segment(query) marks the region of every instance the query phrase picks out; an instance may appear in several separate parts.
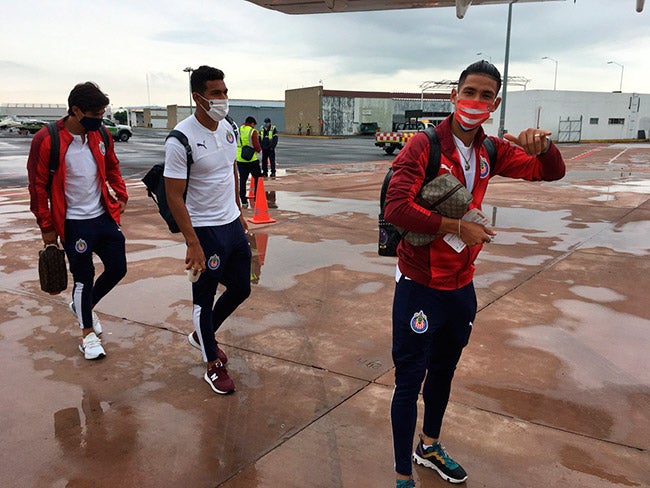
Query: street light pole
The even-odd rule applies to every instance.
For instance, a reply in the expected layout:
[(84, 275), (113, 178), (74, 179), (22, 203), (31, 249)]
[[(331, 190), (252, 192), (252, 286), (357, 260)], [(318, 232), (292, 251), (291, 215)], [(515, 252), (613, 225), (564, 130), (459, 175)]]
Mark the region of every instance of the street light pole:
[(607, 64), (615, 64), (621, 67), (621, 72), (620, 83), (619, 92), (623, 93), (622, 92), (623, 75), (624, 71), (624, 65), (617, 62), (612, 61), (608, 61)]
[(190, 115), (192, 112), (192, 96), (191, 77), (191, 73), (193, 72), (193, 68), (189, 67), (187, 67), (183, 69), (183, 71), (188, 73), (189, 77), (189, 99)]
[(487, 56), (489, 60), (490, 63), (492, 63), (492, 59), (491, 56), (485, 53), (481, 52), (477, 52), (476, 55), (479, 56)]
[(558, 61), (553, 58), (546, 56), (545, 56), (540, 59), (547, 59), (553, 61), (555, 64), (554, 86), (553, 90), (555, 91), (556, 89), (557, 79)]
[(513, 1), (511, 1), (508, 6), (508, 16), (507, 25), (506, 42), (504, 62), (504, 70), (502, 90), (502, 100), (500, 106), (500, 119), (498, 132), (498, 136), (502, 138), (505, 132), (505, 124), (506, 106), (507, 96), (508, 74), (509, 62), (510, 40), (511, 35), (512, 9)]

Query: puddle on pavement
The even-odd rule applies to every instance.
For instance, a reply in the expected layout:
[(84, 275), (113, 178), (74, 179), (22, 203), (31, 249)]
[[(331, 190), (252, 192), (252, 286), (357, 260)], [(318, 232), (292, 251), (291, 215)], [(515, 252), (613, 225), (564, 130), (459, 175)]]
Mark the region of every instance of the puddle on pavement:
[(502, 245), (537, 244), (542, 239), (550, 240), (554, 243), (548, 246), (549, 250), (565, 252), (590, 238), (597, 233), (613, 228), (610, 222), (588, 222), (580, 220), (580, 228), (576, 228), (576, 222), (569, 209), (553, 210), (542, 210), (517, 207), (494, 207), (486, 204), (482, 210), (491, 219), (497, 233), (492, 242)]
[(322, 268), (326, 268), (334, 266), (342, 266), (353, 272), (374, 273), (393, 276), (395, 267), (395, 260), (388, 260), (376, 255), (376, 243), (354, 245), (342, 240), (323, 240), (312, 243), (292, 241), (285, 236), (269, 236), (263, 268), (258, 285), (275, 291), (286, 290), (298, 284), (297, 276)]
[(4, 231), (11, 231), (11, 224), (16, 221), (20, 221), (29, 220), (33, 221), (33, 226), (36, 227), (35, 219), (30, 210), (29, 202), (22, 204), (15, 201), (15, 199), (5, 197), (0, 200), (0, 216), (2, 216), (3, 223), (2, 226)]
[(502, 245), (539, 245), (539, 241), (543, 239), (552, 242), (546, 246), (549, 250), (565, 252), (578, 246), (582, 249), (604, 247), (618, 252), (644, 256), (650, 252), (650, 221), (632, 221), (619, 225), (606, 221), (588, 221), (574, 218), (570, 210), (542, 210), (517, 207), (493, 207), (485, 204), (484, 213), (492, 218), (492, 225), (498, 233), (492, 242)]
[(615, 193), (633, 193), (646, 195), (650, 194), (650, 180), (644, 179), (631, 179), (633, 180), (612, 182), (601, 185), (575, 185), (576, 188), (592, 191), (600, 193), (600, 195), (588, 198), (592, 201), (609, 201), (614, 200)]
[(602, 170), (571, 170), (567, 172), (564, 178), (556, 184), (566, 184), (587, 181), (602, 181), (603, 185), (613, 182), (621, 178), (639, 178), (641, 179), (647, 176), (646, 174), (632, 171), (626, 167), (621, 167), (617, 168), (610, 168)]
[(274, 201), (280, 210), (297, 212), (304, 214), (315, 216), (329, 216), (339, 214), (367, 214), (369, 218), (376, 219), (379, 212), (379, 205), (377, 200), (361, 200), (355, 199), (333, 198), (314, 195), (308, 192), (295, 192), (277, 191)]
[(252, 336), (263, 332), (275, 327), (285, 329), (304, 325), (305, 321), (304, 317), (296, 313), (287, 311), (265, 314), (259, 319), (253, 322), (248, 320), (245, 325), (236, 323), (241, 319), (234, 318), (224, 323), (223, 330), (228, 332), (235, 337)]
[(570, 288), (570, 291), (579, 297), (602, 303), (621, 301), (626, 297), (613, 290), (603, 287), (598, 287), (577, 285)]
[(612, 229), (612, 232), (604, 232), (596, 235), (580, 246), (580, 249), (607, 248), (617, 252), (631, 254), (637, 256), (644, 256), (650, 254), (650, 221), (629, 221)]
[(376, 293), (384, 287), (386, 283), (376, 282), (368, 282), (360, 284), (351, 292), (359, 294), (372, 294)]
[(591, 301), (575, 299), (563, 299), (554, 301), (553, 305), (562, 313), (561, 317), (553, 324), (517, 328), (510, 331), (516, 338), (510, 341), (517, 346), (542, 350), (562, 361), (578, 388), (584, 390), (605, 388), (611, 385), (632, 386), (647, 385), (650, 381), (650, 372), (643, 357), (647, 357), (647, 346), (650, 333), (650, 320), (608, 308), (606, 303), (625, 299), (615, 291), (604, 288), (588, 287), (574, 287), (570, 290), (580, 297), (588, 297)]

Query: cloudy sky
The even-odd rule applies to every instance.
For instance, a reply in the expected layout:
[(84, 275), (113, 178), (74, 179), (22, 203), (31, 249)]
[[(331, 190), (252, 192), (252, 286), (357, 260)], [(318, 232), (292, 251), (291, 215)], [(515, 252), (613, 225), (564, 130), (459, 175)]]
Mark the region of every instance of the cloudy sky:
[[(325, 89), (399, 91), (419, 92), (420, 83), (430, 80), (456, 79), (465, 66), (481, 58), (490, 58), (499, 69), (503, 68), (508, 5), (472, 6), (463, 20), (456, 19), (453, 7), (390, 11), (292, 16), (267, 10), (243, 0), (148, 0), (116, 1), (58, 0), (3, 0), (0, 10), (3, 20), (0, 32), (0, 103), (66, 103), (68, 92), (79, 81), (93, 80), (110, 96), (112, 106), (187, 104), (189, 99), (188, 76), (182, 68), (209, 64), (225, 71), (231, 98), (283, 100), (286, 89), (324, 84)], [(634, 0), (568, 0), (514, 5), (510, 55), (510, 75), (530, 78), (528, 89), (553, 89), (555, 62), (541, 59), (545, 55), (558, 61), (557, 87), (561, 90), (618, 91), (622, 68), (608, 60), (624, 65), (623, 92), (650, 93), (650, 6), (641, 13), (636, 13)]]

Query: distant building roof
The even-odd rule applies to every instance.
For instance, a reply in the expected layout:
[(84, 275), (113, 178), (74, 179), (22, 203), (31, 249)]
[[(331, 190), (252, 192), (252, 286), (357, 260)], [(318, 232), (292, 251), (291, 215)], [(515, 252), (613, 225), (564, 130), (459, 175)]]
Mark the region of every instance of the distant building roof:
[(284, 108), (285, 104), (284, 100), (265, 100), (243, 99), (229, 99), (229, 105), (233, 106), (262, 107), (271, 107)]
[(450, 98), (450, 93), (425, 93), (423, 94), (419, 92), (415, 93), (401, 92), (384, 92), (362, 91), (330, 90), (323, 89), (323, 96), (336, 97), (363, 98), (374, 98), (397, 99), (419, 99), (423, 98), (427, 100), (446, 100)]

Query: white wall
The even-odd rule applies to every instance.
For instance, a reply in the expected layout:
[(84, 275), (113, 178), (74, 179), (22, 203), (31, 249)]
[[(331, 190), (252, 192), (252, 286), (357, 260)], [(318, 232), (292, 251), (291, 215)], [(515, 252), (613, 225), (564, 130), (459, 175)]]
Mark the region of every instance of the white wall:
[(393, 99), (383, 98), (354, 98), (354, 112), (353, 116), (354, 132), (359, 131), (359, 124), (364, 123), (377, 122), (381, 130), (388, 131), (392, 130), (392, 119), (394, 104)]
[[(543, 128), (553, 132), (552, 138), (556, 141), (560, 118), (582, 119), (581, 140), (632, 139), (636, 139), (638, 130), (646, 130), (646, 138), (650, 137), (650, 95), (644, 94), (587, 92), (542, 90), (510, 91), (507, 97), (505, 128), (508, 132), (517, 133), (526, 128), (533, 127)], [(494, 122), (490, 125), (485, 125), (486, 132), (491, 135), (497, 135), (499, 126), (500, 108), (493, 115)], [(625, 119), (623, 124), (609, 124), (611, 118)], [(590, 124), (591, 118), (598, 119), (598, 124)]]

